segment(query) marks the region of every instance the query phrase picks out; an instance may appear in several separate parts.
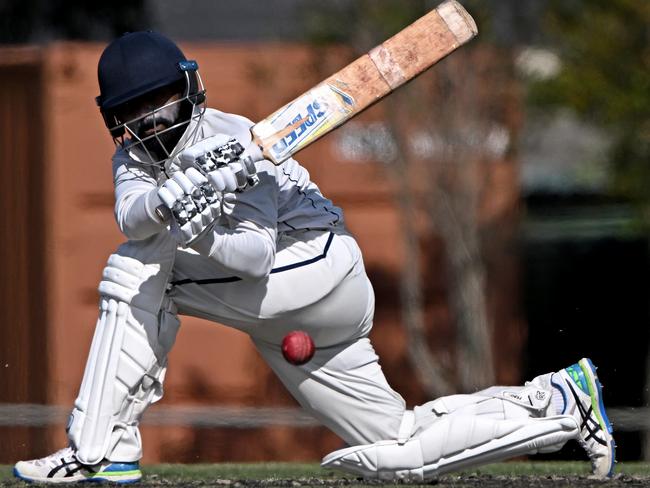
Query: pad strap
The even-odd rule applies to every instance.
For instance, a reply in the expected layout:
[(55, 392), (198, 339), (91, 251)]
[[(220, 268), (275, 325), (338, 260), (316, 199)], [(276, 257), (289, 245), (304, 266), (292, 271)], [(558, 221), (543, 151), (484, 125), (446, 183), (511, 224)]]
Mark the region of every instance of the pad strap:
[(415, 420), (415, 413), (411, 410), (406, 410), (402, 418), (398, 433), (398, 444), (402, 445), (410, 438), (413, 431), (414, 424)]

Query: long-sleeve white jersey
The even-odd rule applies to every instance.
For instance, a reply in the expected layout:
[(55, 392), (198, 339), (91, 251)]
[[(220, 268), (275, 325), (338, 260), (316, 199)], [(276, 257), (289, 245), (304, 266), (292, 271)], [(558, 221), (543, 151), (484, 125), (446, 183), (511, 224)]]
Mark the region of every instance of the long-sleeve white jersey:
[[(265, 160), (255, 163), (261, 183), (243, 192), (224, 196), (223, 214), (212, 230), (191, 246), (202, 255), (209, 256), (226, 271), (242, 278), (260, 278), (266, 276), (273, 267), (278, 234), (310, 229), (330, 229), (343, 227), (343, 212), (321, 194), (320, 189), (310, 180), (308, 171), (292, 158), (278, 167)], [(160, 232), (168, 232), (167, 225), (155, 214), (155, 208), (161, 203), (157, 195), (158, 187), (174, 172), (179, 170), (178, 162), (174, 160), (165, 162), (165, 170), (136, 161), (125, 149), (119, 147), (113, 157), (113, 170), (115, 189), (115, 216), (120, 230), (131, 240), (141, 240)], [(253, 122), (243, 117), (207, 108), (204, 117), (198, 122), (197, 141), (219, 133), (234, 136), (245, 146), (251, 142), (250, 128)], [(185, 133), (192, 133), (195, 127), (191, 124)]]

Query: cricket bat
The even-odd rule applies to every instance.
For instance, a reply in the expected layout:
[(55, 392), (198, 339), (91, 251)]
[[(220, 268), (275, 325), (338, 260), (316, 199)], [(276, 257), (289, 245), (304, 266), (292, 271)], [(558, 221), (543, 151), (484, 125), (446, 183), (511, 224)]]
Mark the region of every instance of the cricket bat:
[(476, 36), (478, 27), (466, 10), (455, 0), (448, 0), (395, 35), (295, 99), (252, 127), (253, 142), (257, 144), (264, 158), (278, 165), (321, 137), (343, 124), (405, 83), (418, 75)]

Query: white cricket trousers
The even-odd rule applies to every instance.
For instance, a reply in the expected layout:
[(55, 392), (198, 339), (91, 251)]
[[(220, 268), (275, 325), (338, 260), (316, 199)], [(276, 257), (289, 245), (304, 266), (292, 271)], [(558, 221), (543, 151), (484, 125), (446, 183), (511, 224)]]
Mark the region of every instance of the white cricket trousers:
[[(519, 391), (504, 401), (505, 389), (444, 397), (406, 412), (403, 398), (388, 385), (368, 337), (374, 313), (374, 293), (365, 272), (361, 253), (355, 240), (343, 231), (311, 231), (282, 234), (278, 239), (275, 265), (270, 275), (262, 280), (242, 280), (225, 272), (212, 260), (190, 251), (176, 250), (175, 244), (163, 236), (154, 237), (148, 242), (126, 243), (110, 258), (100, 288), (103, 294), (101, 312), (79, 395), (68, 428), (69, 437), (81, 461), (91, 465), (104, 457), (112, 461), (134, 462), (143, 455), (138, 425), (140, 416), (147, 406), (161, 397), (167, 354), (173, 343), (178, 329), (177, 313), (204, 318), (239, 329), (249, 334), (260, 353), (297, 401), (316, 418), (352, 446), (372, 444), (379, 441), (407, 439), (412, 433), (433, 432), (426, 445), (444, 447), (448, 435), (438, 433), (433, 426), (439, 419), (439, 412), (460, 414), (496, 420), (546, 416), (550, 392), (541, 392), (541, 406), (522, 404)], [(309, 332), (316, 345), (316, 354), (307, 364), (298, 367), (287, 363), (281, 353), (280, 345), (285, 333), (297, 329)], [(454, 439), (474, 440), (474, 431), (466, 432), (465, 420), (455, 423)]]
[[(355, 240), (343, 230), (310, 230), (281, 234), (278, 238), (274, 268), (268, 277), (260, 280), (244, 280), (225, 272), (215, 261), (190, 250), (178, 250), (171, 239), (160, 234), (146, 241), (128, 242), (110, 257), (100, 285), (102, 296), (99, 318), (80, 391), (68, 425), (68, 437), (82, 463), (93, 464), (104, 458), (117, 462), (130, 462), (142, 458), (142, 445), (137, 423), (147, 406), (161, 398), (168, 353), (174, 342), (178, 327), (177, 314), (201, 317), (239, 329), (249, 334), (260, 353), (299, 403), (317, 419), (352, 446), (396, 437), (405, 411), (405, 401), (388, 385), (368, 338), (374, 311), (374, 294), (364, 268), (361, 253)], [(303, 330), (310, 334), (316, 345), (315, 355), (306, 365), (298, 366), (287, 363), (281, 353), (281, 342), (286, 333), (293, 330)]]
[[(374, 311), (374, 294), (364, 268), (361, 252), (354, 238), (343, 232), (317, 231), (302, 231), (280, 236), (278, 244), (275, 265), (268, 278), (260, 281), (239, 280), (221, 271), (214, 261), (191, 252), (179, 251), (176, 257), (169, 296), (180, 314), (201, 317), (234, 327), (248, 333), (260, 353), (285, 386), (305, 410), (351, 445), (396, 438), (405, 409), (405, 401), (387, 383), (374, 350), (367, 336), (371, 329)], [(306, 331), (314, 340), (317, 349), (314, 356), (306, 365), (296, 366), (284, 361), (280, 346), (285, 333), (297, 329)]]

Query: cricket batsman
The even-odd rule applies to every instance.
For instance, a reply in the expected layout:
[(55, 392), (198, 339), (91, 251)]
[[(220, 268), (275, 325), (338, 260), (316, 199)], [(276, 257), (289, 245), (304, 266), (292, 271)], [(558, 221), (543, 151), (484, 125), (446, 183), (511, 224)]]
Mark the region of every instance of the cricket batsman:
[[(388, 385), (368, 336), (373, 323), (374, 297), (357, 243), (345, 227), (343, 212), (324, 197), (302, 166), (292, 158), (278, 167), (263, 158), (250, 136), (251, 120), (206, 107), (206, 95), (196, 62), (188, 59), (170, 39), (151, 31), (126, 34), (106, 46), (98, 65), (99, 88), (98, 106), (117, 149), (112, 157), (117, 225), (127, 240), (109, 257), (99, 285), (99, 315), (78, 397), (66, 426), (70, 445), (42, 459), (17, 462), (14, 475), (28, 481), (59, 483), (89, 481), (135, 482), (141, 478), (142, 443), (137, 424), (148, 406), (162, 397), (167, 358), (179, 328), (178, 314), (199, 317), (239, 329), (250, 336), (256, 348), (301, 406), (351, 446), (326, 455), (321, 465), (376, 479), (428, 480), (440, 474), (526, 454), (559, 450), (569, 439), (577, 439), (591, 459), (594, 475), (603, 478), (612, 475), (615, 446), (595, 368), (589, 358), (516, 387), (495, 386), (475, 393), (442, 397), (407, 411), (403, 398)], [(310, 334), (317, 348), (310, 362), (298, 367), (284, 360), (280, 345), (285, 334), (297, 328)]]

